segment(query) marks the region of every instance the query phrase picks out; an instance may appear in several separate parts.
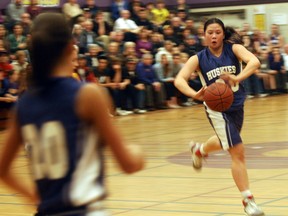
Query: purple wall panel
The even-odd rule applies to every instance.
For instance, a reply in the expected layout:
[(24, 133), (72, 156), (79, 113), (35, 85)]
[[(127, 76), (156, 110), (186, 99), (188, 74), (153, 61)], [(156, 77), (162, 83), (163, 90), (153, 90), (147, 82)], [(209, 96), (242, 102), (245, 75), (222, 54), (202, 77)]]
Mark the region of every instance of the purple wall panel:
[[(288, 2), (287, 0), (186, 0), (187, 4), (188, 4), (192, 7), (190, 8), (209, 7), (218, 7), (232, 5), (239, 5), (260, 4), (271, 3), (284, 2)], [(95, 0), (97, 6), (105, 8), (109, 7), (113, 1), (114, 0)], [(0, 9), (5, 9), (11, 0), (0, 0)], [(165, 0), (166, 4), (169, 5), (174, 5), (176, 2), (176, 0)], [(145, 3), (150, 2), (155, 2), (155, 0), (140, 0)], [(84, 0), (78, 0), (78, 4), (82, 4), (86, 1)], [(60, 4), (61, 5), (67, 1), (65, 0), (59, 0)]]

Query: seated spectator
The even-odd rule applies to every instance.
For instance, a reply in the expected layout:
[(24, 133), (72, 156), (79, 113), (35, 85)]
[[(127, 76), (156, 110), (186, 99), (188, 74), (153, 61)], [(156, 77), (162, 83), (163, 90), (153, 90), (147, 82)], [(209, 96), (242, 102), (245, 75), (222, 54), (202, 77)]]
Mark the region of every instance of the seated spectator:
[(142, 61), (138, 63), (137, 67), (136, 68), (136, 72), (140, 82), (145, 84), (145, 88), (146, 94), (146, 98), (148, 110), (153, 110), (156, 108), (160, 109), (164, 109), (168, 107), (166, 105), (165, 102), (165, 93), (164, 86), (159, 79), (153, 67), (152, 66), (153, 60), (153, 56), (150, 54), (144, 54), (142, 57)]
[(267, 93), (268, 92), (270, 94), (274, 94), (277, 92), (276, 83), (276, 78), (277, 71), (275, 70), (271, 70), (269, 63), (268, 56), (270, 55), (266, 52), (262, 52), (259, 58), (261, 65), (258, 73), (256, 73), (257, 76), (263, 80), (264, 87)]
[(8, 35), (7, 39), (9, 43), (10, 50), (12, 59), (15, 59), (15, 53), (19, 50), (25, 50), (27, 47), (27, 40), (26, 36), (23, 35), (23, 29), (20, 23), (16, 23), (13, 28), (13, 33)]
[(13, 70), (13, 67), (10, 62), (10, 58), (8, 53), (7, 51), (4, 51), (0, 52), (0, 70), (4, 71), (4, 76), (5, 78), (8, 77), (8, 73)]
[(130, 13), (128, 10), (124, 10), (122, 11), (121, 12), (121, 17), (116, 20), (114, 24), (114, 31), (118, 31), (120, 30), (124, 32), (124, 41), (131, 41), (135, 42), (136, 41), (138, 32), (143, 28), (138, 26), (137, 25), (131, 18), (130, 20)]
[(4, 24), (4, 17), (1, 10), (0, 11), (0, 24)]
[(153, 15), (152, 21), (154, 25), (161, 29), (161, 26), (168, 20), (170, 12), (169, 14), (169, 12), (165, 5), (165, 2), (162, 0), (157, 0), (156, 3), (155, 8), (153, 8), (151, 12)]
[(155, 56), (155, 62), (157, 63), (161, 61), (161, 57), (163, 53), (164, 54), (167, 56), (169, 62), (172, 62), (172, 55), (173, 47), (174, 45), (172, 41), (168, 40), (167, 39), (164, 43), (164, 47), (159, 48), (158, 51)]
[(124, 59), (126, 59), (130, 57), (131, 58), (137, 58), (136, 48), (136, 44), (134, 42), (128, 41), (124, 43), (124, 47), (123, 54)]
[(22, 3), (23, 3), (22, 0), (11, 0), (11, 2), (7, 7), (6, 12), (6, 16), (7, 28), (9, 32), (12, 32), (12, 30), (14, 26), (16, 23), (21, 21), (21, 15), (26, 12), (26, 11)]
[(127, 102), (127, 98), (132, 96), (131, 88), (128, 88), (128, 86), (131, 82), (129, 78), (129, 75), (123, 69), (122, 64), (122, 60), (118, 58), (113, 58), (111, 64), (111, 69), (109, 73), (109, 78), (106, 83), (107, 83), (106, 88), (107, 86), (110, 94), (113, 99), (116, 110), (116, 115), (126, 115), (134, 113), (132, 111), (128, 111), (129, 108)]
[(171, 25), (167, 25), (163, 26), (163, 36), (165, 41), (172, 41), (175, 46), (178, 46), (181, 42), (180, 38), (177, 37), (174, 32), (173, 27), (172, 29)]
[(5, 79), (5, 74), (4, 70), (0, 67), (0, 111), (1, 113), (2, 109), (4, 109), (8, 108), (13, 101), (11, 98), (7, 97), (6, 98), (6, 93), (8, 89), (8, 81), (9, 80)]
[(132, 108), (134, 112), (134, 113), (139, 114), (146, 113), (145, 106), (145, 85), (142, 83), (140, 81), (137, 75), (136, 71), (136, 67), (138, 60), (135, 58), (128, 58), (125, 63), (124, 71), (129, 75), (130, 82), (131, 82), (128, 86), (131, 90), (131, 96)]
[(128, 11), (129, 10), (131, 14), (131, 19), (135, 21), (138, 19), (139, 19), (139, 12), (142, 8), (143, 4), (140, 0), (131, 0), (129, 3), (129, 7)]
[(19, 73), (13, 70), (9, 72), (7, 80), (7, 89), (4, 96), (9, 99), (10, 99), (11, 103), (9, 103), (8, 108), (12, 108), (15, 104), (15, 103), (18, 99), (19, 89)]
[[(78, 48), (80, 45), (81, 39), (81, 35), (83, 30), (81, 25), (77, 24), (74, 24), (72, 31), (73, 40), (75, 45), (77, 45)], [(84, 48), (83, 51), (84, 53)]]
[(108, 59), (111, 60), (114, 58), (118, 58), (123, 59), (123, 55), (120, 51), (119, 43), (117, 42), (111, 42), (108, 47), (107, 54)]
[(26, 8), (27, 12), (30, 16), (32, 20), (42, 12), (42, 6), (41, 8), (38, 4), (38, 0), (30, 0), (30, 5)]
[(110, 41), (117, 42), (117, 43), (119, 47), (119, 52), (123, 52), (124, 48), (124, 42), (125, 44), (124, 37), (124, 32), (123, 32), (120, 30), (116, 31), (112, 31), (110, 34)]
[(82, 5), (82, 10), (85, 11), (87, 9), (89, 9), (89, 11), (91, 14), (92, 19), (94, 19), (96, 15), (96, 14), (99, 10), (100, 9), (96, 6), (95, 1), (96, 0), (85, 0), (85, 2), (83, 6)]
[(143, 28), (140, 32), (138, 36), (138, 38), (136, 42), (136, 47), (137, 57), (140, 58), (141, 58), (143, 54), (150, 53), (151, 55), (152, 51), (152, 46), (153, 46), (151, 41), (150, 40), (149, 33), (147, 29), (145, 28)]
[(21, 15), (21, 19), (20, 23), (23, 29), (23, 35), (27, 37), (27, 35), (31, 34), (30, 33), (32, 22), (31, 18), (29, 13), (24, 13)]
[(16, 52), (15, 57), (16, 57), (15, 60), (12, 61), (11, 65), (13, 66), (13, 70), (18, 73), (20, 74), (20, 72), (26, 70), (27, 66), (28, 66), (27, 55), (25, 51), (21, 50), (20, 50)]
[(96, 34), (98, 36), (97, 40), (101, 42), (104, 46), (105, 50), (107, 50), (110, 41), (109, 36), (109, 35), (112, 30), (112, 28), (108, 22), (104, 20), (104, 14), (102, 11), (98, 11), (95, 16), (94, 20), (93, 21), (93, 30)]
[(184, 42), (182, 46), (182, 52), (184, 52), (188, 54), (190, 56), (192, 56), (196, 54), (201, 50), (202, 46), (197, 43), (197, 41), (196, 36), (192, 35), (188, 36), (185, 40), (184, 38)]
[(276, 47), (275, 46), (272, 50), (272, 52), (269, 56), (269, 60), (270, 68), (277, 71), (276, 78), (277, 88), (279, 93), (286, 93), (287, 91), (286, 86), (287, 78), (286, 71), (284, 67), (284, 61), (283, 57), (280, 52), (280, 49)]
[(62, 9), (63, 14), (65, 15), (67, 19), (71, 22), (71, 26), (73, 26), (76, 22), (77, 18), (82, 15), (83, 15), (83, 12), (80, 6), (77, 2), (77, 0), (67, 0), (66, 3), (63, 4)]
[(160, 33), (156, 32), (153, 32), (151, 36), (152, 50), (152, 52), (151, 52), (154, 57), (156, 54), (160, 49), (161, 48), (164, 46), (164, 41), (163, 37)]
[(97, 83), (97, 79), (96, 79), (93, 71), (87, 64), (86, 56), (82, 54), (79, 54), (78, 59), (78, 65), (76, 70), (78, 75), (79, 75), (81, 82), (90, 82)]
[(125, 10), (129, 10), (129, 3), (125, 0), (115, 0), (112, 2), (111, 9), (111, 17), (113, 21), (118, 20), (116, 19), (120, 18), (121, 11)]
[(177, 103), (177, 98), (176, 94), (177, 90), (174, 84), (175, 77), (172, 70), (172, 64), (168, 62), (167, 56), (164, 54), (161, 55), (161, 60), (160, 62), (153, 65), (153, 69), (154, 69), (159, 79), (164, 85), (165, 92), (166, 96), (166, 102), (168, 107), (171, 108), (180, 108), (180, 107)]
[(138, 13), (138, 17), (135, 21), (136, 24), (140, 27), (145, 27), (149, 32), (150, 33), (152, 32), (154, 28), (153, 24), (148, 18), (148, 13), (147, 9), (142, 8)]
[(177, 0), (177, 3), (174, 10), (176, 11), (183, 10), (184, 10), (186, 14), (189, 14), (189, 7), (186, 3), (186, 0)]
[(102, 49), (99, 45), (95, 44), (90, 44), (88, 47), (88, 53), (86, 54), (87, 66), (93, 70), (98, 66), (98, 55), (102, 50)]
[(84, 54), (88, 53), (88, 46), (91, 44), (97, 44), (103, 46), (97, 40), (98, 35), (94, 32), (93, 31), (93, 22), (90, 20), (86, 20), (85, 22), (84, 29), (83, 29), (81, 34), (80, 37), (79, 49), (79, 53)]

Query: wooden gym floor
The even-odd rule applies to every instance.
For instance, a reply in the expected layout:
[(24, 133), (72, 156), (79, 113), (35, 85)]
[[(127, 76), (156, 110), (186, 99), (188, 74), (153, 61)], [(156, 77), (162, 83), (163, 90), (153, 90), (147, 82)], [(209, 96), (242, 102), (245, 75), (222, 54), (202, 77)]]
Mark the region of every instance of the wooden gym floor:
[[(141, 115), (124, 116), (115, 118), (115, 122), (119, 127), (128, 142), (143, 146), (147, 161), (145, 169), (133, 175), (125, 175), (119, 169), (110, 152), (106, 151), (107, 177), (107, 184), (109, 195), (105, 203), (112, 215), (123, 216), (231, 216), (244, 215), (240, 195), (231, 177), (230, 164), (230, 158), (226, 152), (218, 152), (209, 156), (201, 172), (197, 172), (192, 169), (187, 143), (192, 139), (203, 143), (213, 132), (207, 120), (202, 105), (197, 105), (190, 107), (171, 110), (156, 111)], [(251, 99), (246, 101), (245, 108), (245, 118), (242, 136), (246, 146), (246, 155), (248, 171), (250, 179), (250, 187), (256, 198), (257, 203), (262, 207), (267, 216), (288, 216), (288, 210), (288, 95), (280, 95), (271, 97)], [(0, 216), (22, 216), (33, 215), (33, 204), (25, 203), (22, 196), (11, 192), (0, 182)], [(21, 151), (14, 166), (15, 170), (24, 181), (30, 182), (27, 161), (25, 152)], [(5, 134), (3, 130), (0, 134), (0, 150)]]

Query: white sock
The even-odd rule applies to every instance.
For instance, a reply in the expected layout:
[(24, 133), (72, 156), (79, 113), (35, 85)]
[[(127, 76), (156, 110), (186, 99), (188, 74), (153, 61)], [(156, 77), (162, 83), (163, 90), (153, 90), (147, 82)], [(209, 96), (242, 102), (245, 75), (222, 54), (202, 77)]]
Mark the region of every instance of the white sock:
[(241, 191), (241, 194), (243, 198), (244, 199), (248, 197), (251, 197), (252, 195), (251, 191), (249, 190), (244, 190), (246, 191)]
[(207, 154), (206, 153), (204, 150), (204, 144), (201, 144), (200, 149), (201, 156), (202, 154), (203, 156)]

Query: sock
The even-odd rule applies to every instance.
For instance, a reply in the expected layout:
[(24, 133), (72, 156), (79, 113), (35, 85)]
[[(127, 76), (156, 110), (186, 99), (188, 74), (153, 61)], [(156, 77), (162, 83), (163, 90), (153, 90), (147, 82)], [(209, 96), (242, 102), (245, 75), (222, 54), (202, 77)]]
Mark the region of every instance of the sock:
[(204, 144), (201, 144), (200, 149), (201, 156), (202, 154), (203, 156), (207, 154), (204, 150)]
[(244, 199), (248, 197), (249, 197), (253, 196), (250, 190), (244, 190), (246, 191), (241, 191), (241, 194), (243, 198)]

